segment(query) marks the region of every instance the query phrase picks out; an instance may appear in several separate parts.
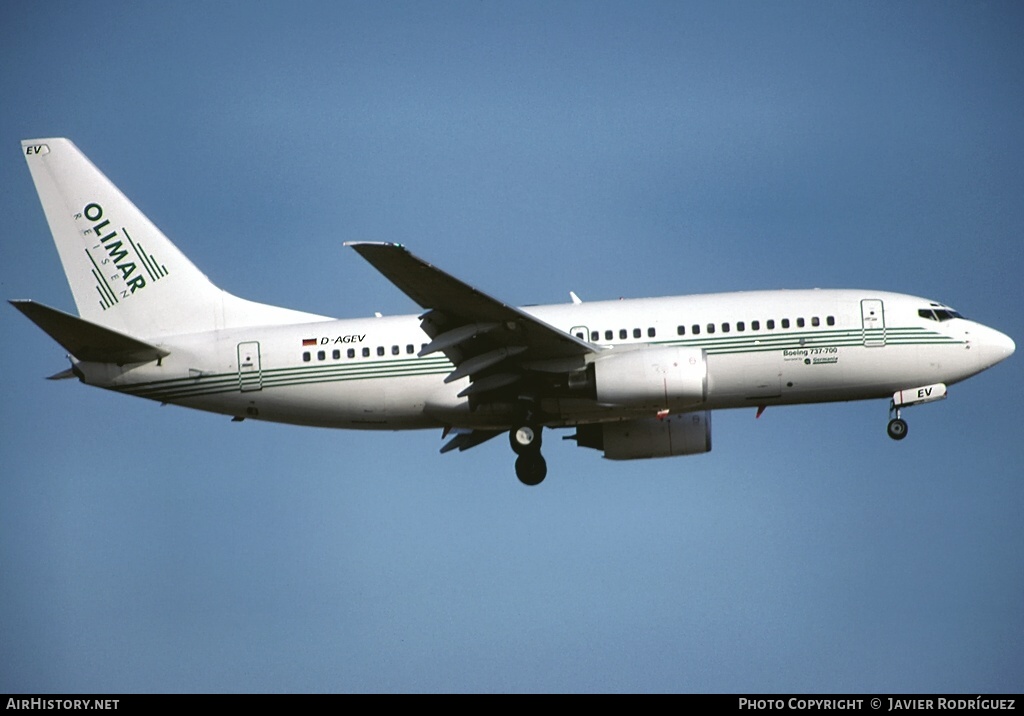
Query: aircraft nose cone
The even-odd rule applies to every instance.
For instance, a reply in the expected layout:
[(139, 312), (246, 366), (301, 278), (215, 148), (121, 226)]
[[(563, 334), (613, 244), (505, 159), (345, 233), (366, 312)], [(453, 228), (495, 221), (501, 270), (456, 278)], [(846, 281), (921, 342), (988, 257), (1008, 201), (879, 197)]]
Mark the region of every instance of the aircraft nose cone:
[(1015, 343), (1009, 336), (998, 332), (996, 332), (997, 337), (995, 343), (995, 348), (1002, 354), (1001, 361), (1007, 358), (1015, 352)]
[(995, 330), (989, 329), (983, 343), (984, 347), (984, 351), (989, 365), (994, 365), (1006, 359), (1015, 352), (1015, 343), (1009, 336)]

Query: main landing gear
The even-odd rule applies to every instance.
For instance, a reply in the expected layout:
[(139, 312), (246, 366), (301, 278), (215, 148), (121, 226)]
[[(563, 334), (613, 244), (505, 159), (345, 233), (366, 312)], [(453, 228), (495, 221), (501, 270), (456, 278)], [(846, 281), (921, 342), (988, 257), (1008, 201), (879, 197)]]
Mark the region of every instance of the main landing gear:
[(510, 444), (517, 457), (515, 467), (517, 477), (525, 485), (534, 486), (540, 484), (546, 476), (547, 472), (546, 462), (540, 452), (542, 440), (541, 427), (533, 424), (524, 423), (514, 427), (509, 434)]

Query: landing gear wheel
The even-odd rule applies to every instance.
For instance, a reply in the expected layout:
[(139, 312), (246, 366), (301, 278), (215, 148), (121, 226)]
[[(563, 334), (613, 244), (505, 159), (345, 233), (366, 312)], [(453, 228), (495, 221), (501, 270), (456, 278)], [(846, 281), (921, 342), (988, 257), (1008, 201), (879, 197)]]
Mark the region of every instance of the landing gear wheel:
[(524, 485), (533, 486), (540, 484), (546, 478), (547, 468), (545, 459), (538, 453), (531, 454), (521, 454), (517, 459), (515, 465), (516, 474), (518, 478)]
[(907, 422), (900, 418), (896, 418), (889, 421), (887, 429), (888, 436), (894, 440), (901, 440), (905, 438), (908, 431)]
[(509, 434), (510, 444), (514, 452), (518, 455), (523, 455), (529, 453), (535, 453), (540, 450), (542, 441), (541, 432), (541, 428), (525, 424), (516, 427), (511, 430)]

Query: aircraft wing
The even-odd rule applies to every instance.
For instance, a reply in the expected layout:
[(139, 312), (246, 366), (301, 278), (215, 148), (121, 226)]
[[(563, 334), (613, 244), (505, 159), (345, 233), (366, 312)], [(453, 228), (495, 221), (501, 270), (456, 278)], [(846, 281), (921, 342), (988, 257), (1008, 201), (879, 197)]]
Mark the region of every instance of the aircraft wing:
[(413, 255), (404, 246), (388, 243), (350, 242), (345, 245), (353, 248), (387, 278), (423, 308), (444, 313), (450, 328), (459, 325), (486, 324), (499, 323), (500, 333), (490, 337), (496, 340), (501, 335), (505, 336), (504, 344), (527, 346), (533, 358), (561, 358), (584, 355), (599, 350), (597, 347), (549, 325), (474, 288)]
[(449, 382), (468, 376), (471, 384), (459, 396), (474, 396), (471, 405), (508, 399), (523, 395), (538, 399), (551, 396), (560, 383), (557, 377), (585, 368), (585, 356), (603, 349), (548, 324), (517, 308), (504, 303), (478, 290), (415, 256), (398, 243), (347, 242), (365, 259), (426, 311), (421, 317), (421, 325), (431, 340), (419, 354), (443, 352), (457, 368), (445, 379)]

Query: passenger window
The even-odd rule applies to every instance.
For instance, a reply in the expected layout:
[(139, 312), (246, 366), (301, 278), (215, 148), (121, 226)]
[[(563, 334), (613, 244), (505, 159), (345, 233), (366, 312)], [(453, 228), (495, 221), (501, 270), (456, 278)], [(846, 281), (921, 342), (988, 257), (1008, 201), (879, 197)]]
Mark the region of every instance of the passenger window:
[(625, 329), (620, 329), (619, 332), (619, 338), (622, 339), (626, 339), (628, 335), (627, 330)]
[(656, 329), (653, 327), (649, 327), (647, 330), (647, 335), (652, 338), (656, 336)]
[(365, 357), (369, 357), (370, 355), (370, 350), (367, 346), (362, 349), (362, 356)]
[(414, 348), (413, 344), (407, 344), (406, 347), (406, 353), (410, 355), (414, 353)]
[(751, 322), (751, 329), (755, 331), (760, 330), (760, 322), (757, 320), (755, 320)]
[(738, 332), (743, 332), (745, 329), (745, 323), (742, 321), (738, 321), (736, 327)]
[(677, 335), (681, 335), (679, 336), (685, 335), (685, 326), (681, 325), (677, 326)]
[(325, 360), (326, 356), (325, 351), (318, 351), (317, 355), (317, 359), (321, 361)]
[(376, 351), (378, 356), (384, 356), (385, 354), (385, 350), (383, 346), (378, 346)]
[(392, 355), (396, 355), (396, 356), (400, 354), (400, 347), (397, 345), (393, 345), (391, 351)]
[(579, 331), (575, 333), (575, 337), (576, 337), (581, 340), (585, 339), (584, 333), (581, 331)]
[(605, 333), (605, 341), (609, 341), (613, 340), (613, 335), (614, 335), (612, 330), (606, 330)]
[(796, 323), (798, 327), (802, 327), (801, 328), (805, 326), (805, 321), (803, 317), (796, 319)]
[(712, 335), (715, 331), (715, 326), (713, 323), (709, 323), (708, 325), (707, 323), (707, 333)]
[(336, 349), (332, 351), (332, 358), (336, 360), (341, 358), (341, 354), (340, 350)]
[(355, 349), (351, 348), (350, 347), (347, 351), (347, 357), (350, 359), (354, 358), (356, 353), (355, 354)]
[(727, 322), (722, 324), (722, 333), (726, 333), (730, 332), (730, 324)]
[(642, 337), (642, 332), (640, 328), (634, 328), (633, 331), (633, 338), (638, 339)]
[(700, 327), (697, 323), (692, 326), (692, 332), (695, 336), (696, 335), (700, 334)]
[(820, 321), (818, 317), (812, 317), (811, 321), (811, 325), (814, 327), (818, 327), (820, 325)]
[(835, 324), (835, 318), (832, 316), (828, 316), (826, 320), (827, 325), (832, 326), (836, 325)]
[(775, 322), (774, 319), (770, 319), (766, 321), (766, 328), (769, 330), (774, 330), (775, 326)]
[(784, 330), (790, 327), (790, 322), (788, 318), (785, 318), (781, 320), (781, 326)]
[(311, 360), (311, 356), (310, 352), (306, 351), (308, 352), (303, 352), (302, 356), (302, 360), (305, 362), (309, 362)]
[(596, 342), (600, 339), (600, 335), (599, 331), (592, 331), (591, 334), (591, 339), (590, 337), (591, 342)]

